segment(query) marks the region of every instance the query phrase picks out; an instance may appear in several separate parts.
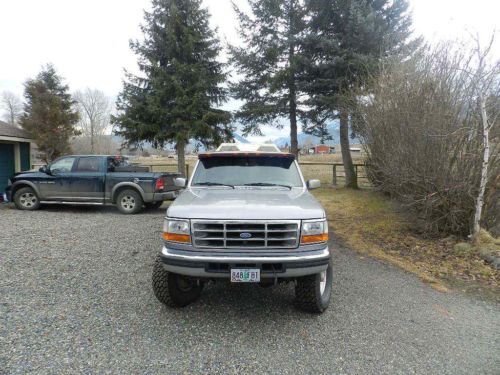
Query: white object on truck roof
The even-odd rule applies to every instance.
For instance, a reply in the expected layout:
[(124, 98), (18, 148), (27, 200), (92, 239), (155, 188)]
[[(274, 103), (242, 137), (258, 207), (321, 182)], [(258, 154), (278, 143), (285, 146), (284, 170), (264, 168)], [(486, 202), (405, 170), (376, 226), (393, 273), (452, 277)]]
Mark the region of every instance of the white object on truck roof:
[(254, 144), (250, 143), (246, 144), (228, 143), (223, 143), (218, 147), (217, 152), (266, 152), (275, 153), (273, 152), (279, 153), (281, 152), (279, 148), (275, 145), (266, 143), (267, 144)]

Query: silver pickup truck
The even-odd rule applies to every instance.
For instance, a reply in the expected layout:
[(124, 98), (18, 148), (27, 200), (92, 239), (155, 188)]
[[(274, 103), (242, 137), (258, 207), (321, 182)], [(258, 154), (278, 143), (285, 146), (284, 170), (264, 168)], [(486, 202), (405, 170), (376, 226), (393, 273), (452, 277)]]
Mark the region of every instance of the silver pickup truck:
[(163, 247), (155, 263), (152, 277), (154, 293), (160, 302), (172, 307), (182, 307), (194, 302), (200, 295), (205, 281), (225, 279), (234, 282), (254, 282), (263, 285), (271, 285), (281, 282), (293, 282), (295, 286), (296, 302), (300, 309), (321, 314), (328, 306), (331, 294), (332, 272), (328, 242), (328, 226), (324, 209), (308, 190), (319, 187), (319, 180), (304, 181), (298, 164), (292, 154), (283, 153), (274, 145), (255, 145), (253, 150), (241, 150), (242, 145), (224, 144), (215, 152), (199, 154), (199, 159), (189, 182), (178, 178), (176, 184), (188, 186), (168, 209), (163, 228)]

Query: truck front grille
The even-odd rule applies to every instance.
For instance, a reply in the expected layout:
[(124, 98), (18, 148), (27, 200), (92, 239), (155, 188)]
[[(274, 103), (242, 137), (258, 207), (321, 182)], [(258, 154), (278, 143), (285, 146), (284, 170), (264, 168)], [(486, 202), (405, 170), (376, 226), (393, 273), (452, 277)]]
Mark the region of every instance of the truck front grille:
[(298, 246), (299, 236), (300, 221), (238, 221), (234, 220), (226, 221), (200, 220), (192, 220), (192, 228), (193, 246), (200, 248), (256, 249), (277, 248), (295, 248)]

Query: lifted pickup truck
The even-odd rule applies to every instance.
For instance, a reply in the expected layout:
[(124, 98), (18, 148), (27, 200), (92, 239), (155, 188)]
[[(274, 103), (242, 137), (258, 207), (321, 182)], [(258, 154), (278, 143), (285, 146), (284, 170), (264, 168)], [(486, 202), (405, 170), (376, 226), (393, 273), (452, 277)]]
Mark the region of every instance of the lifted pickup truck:
[[(273, 285), (279, 282), (293, 282), (295, 286), (296, 302), (299, 307), (310, 312), (321, 313), (328, 307), (331, 295), (332, 273), (328, 243), (328, 226), (324, 209), (308, 191), (320, 186), (319, 180), (311, 180), (306, 183), (292, 154), (282, 153), (275, 145), (245, 145), (223, 144), (217, 152), (199, 154), (199, 158), (192, 177), (185, 189), (168, 209), (163, 228), (163, 247), (155, 262), (152, 278), (153, 290), (159, 301), (171, 307), (181, 307), (195, 301), (200, 295), (205, 281), (226, 279), (232, 282), (254, 282), (266, 286)], [(252, 146), (253, 150), (238, 150)]]
[(36, 210), (44, 203), (91, 204), (98, 205), (115, 204), (123, 214), (134, 214), (140, 211), (143, 205), (147, 208), (159, 208), (164, 200), (174, 199), (179, 189), (175, 184), (175, 179), (180, 175), (175, 173), (149, 173), (147, 167), (131, 166), (123, 157), (109, 156), (81, 155), (83, 156), (65, 156), (57, 159), (49, 165), (42, 167), (37, 171), (22, 172), (15, 175), (9, 180), (5, 195), (7, 201), (13, 200), (17, 208), (23, 210)]

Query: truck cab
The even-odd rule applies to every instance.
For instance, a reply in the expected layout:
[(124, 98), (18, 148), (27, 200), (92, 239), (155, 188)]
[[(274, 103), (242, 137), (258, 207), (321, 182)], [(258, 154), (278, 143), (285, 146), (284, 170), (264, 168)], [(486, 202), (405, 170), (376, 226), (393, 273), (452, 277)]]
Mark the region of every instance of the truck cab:
[(153, 277), (153, 288), (158, 299), (169, 306), (184, 306), (199, 298), (205, 280), (227, 280), (231, 282), (246, 282), (270, 285), (280, 282), (294, 282), (298, 306), (305, 310), (322, 313), (327, 307), (330, 301), (332, 273), (328, 243), (328, 225), (323, 207), (308, 191), (320, 186), (318, 179), (305, 182), (294, 155), (282, 152), (274, 145), (248, 145), (224, 144), (215, 152), (201, 153), (190, 181), (186, 183), (186, 188), (168, 209), (163, 228), (163, 246), (154, 266)]

